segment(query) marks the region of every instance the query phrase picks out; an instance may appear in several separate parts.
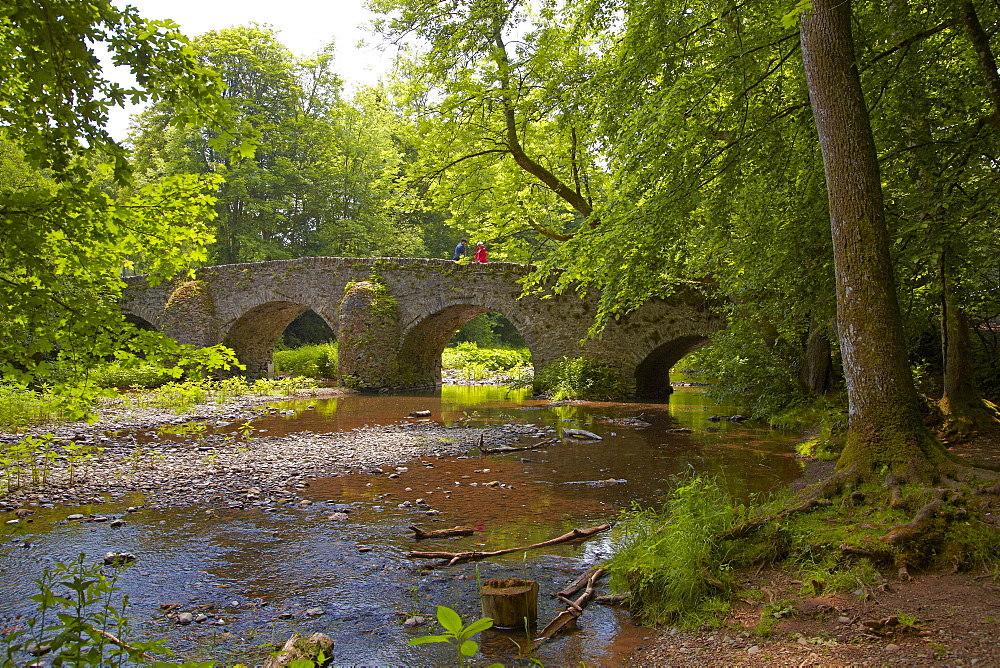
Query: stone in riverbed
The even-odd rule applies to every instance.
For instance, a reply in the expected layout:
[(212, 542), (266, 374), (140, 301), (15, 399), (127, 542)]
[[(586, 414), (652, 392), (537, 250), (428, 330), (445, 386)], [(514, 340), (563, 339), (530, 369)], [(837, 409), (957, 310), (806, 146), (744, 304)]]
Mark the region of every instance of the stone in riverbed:
[(193, 615), (189, 612), (182, 612), (177, 615), (175, 622), (180, 625), (188, 625), (192, 623), (193, 619)]
[(305, 611), (305, 615), (309, 617), (315, 617), (322, 616), (326, 612), (320, 607), (313, 607), (315, 608), (310, 608)]
[(107, 552), (104, 558), (104, 565), (110, 565), (121, 566), (132, 562), (136, 560), (136, 556), (134, 554), (127, 552)]

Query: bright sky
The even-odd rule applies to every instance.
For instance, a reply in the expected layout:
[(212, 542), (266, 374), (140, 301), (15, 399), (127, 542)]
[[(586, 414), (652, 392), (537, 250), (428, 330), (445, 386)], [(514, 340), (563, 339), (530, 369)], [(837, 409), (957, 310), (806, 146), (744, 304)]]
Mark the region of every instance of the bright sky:
[[(366, 32), (363, 26), (375, 17), (364, 6), (364, 0), (115, 0), (118, 5), (129, 4), (137, 8), (143, 17), (151, 19), (171, 19), (180, 25), (182, 31), (191, 38), (212, 30), (253, 23), (269, 25), (278, 31), (278, 39), (300, 57), (314, 53), (332, 40), (336, 46), (334, 70), (347, 81), (348, 92), (358, 85), (373, 84), (389, 69), (395, 53), (391, 46), (385, 51), (378, 50), (379, 38)], [(114, 111), (109, 126), (112, 135), (121, 140), (127, 136), (129, 114), (137, 109)]]

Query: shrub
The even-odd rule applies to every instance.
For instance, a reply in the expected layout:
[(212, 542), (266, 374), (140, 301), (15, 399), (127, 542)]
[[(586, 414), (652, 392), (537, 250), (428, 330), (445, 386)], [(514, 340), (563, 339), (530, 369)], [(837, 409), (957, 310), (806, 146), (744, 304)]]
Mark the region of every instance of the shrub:
[(490, 347), (481, 347), (473, 342), (463, 342), (455, 346), (445, 348), (442, 354), (442, 367), (450, 369), (480, 369), (492, 372), (506, 371), (529, 365), (531, 360), (530, 351), (526, 348)]
[(581, 358), (563, 358), (548, 365), (535, 376), (532, 387), (534, 393), (546, 395), (555, 400), (572, 399), (595, 400), (612, 400), (622, 398), (626, 393), (627, 384), (621, 371), (613, 366)]
[(92, 377), (95, 383), (101, 387), (122, 389), (129, 388), (157, 388), (175, 379), (163, 366), (148, 363), (130, 367), (117, 362), (112, 362), (94, 372)]
[(278, 351), (273, 355), (275, 373), (288, 374), (310, 378), (332, 378), (336, 375), (338, 363), (338, 348), (336, 342), (302, 346), (294, 349)]
[(635, 509), (624, 512), (618, 527), (615, 553), (609, 565), (612, 588), (630, 592), (632, 609), (640, 614), (645, 623), (702, 623), (707, 615), (719, 614), (727, 609), (730, 568), (723, 557), (716, 536), (734, 525), (737, 512), (725, 491), (715, 479), (693, 477), (673, 489), (662, 509)]

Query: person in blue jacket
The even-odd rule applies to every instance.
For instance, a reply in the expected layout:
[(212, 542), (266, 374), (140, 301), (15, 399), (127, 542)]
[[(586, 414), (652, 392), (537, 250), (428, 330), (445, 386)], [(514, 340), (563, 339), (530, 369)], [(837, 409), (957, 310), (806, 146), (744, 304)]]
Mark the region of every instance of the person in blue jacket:
[(468, 239), (462, 238), (459, 243), (456, 247), (453, 256), (452, 260), (457, 261), (466, 256)]

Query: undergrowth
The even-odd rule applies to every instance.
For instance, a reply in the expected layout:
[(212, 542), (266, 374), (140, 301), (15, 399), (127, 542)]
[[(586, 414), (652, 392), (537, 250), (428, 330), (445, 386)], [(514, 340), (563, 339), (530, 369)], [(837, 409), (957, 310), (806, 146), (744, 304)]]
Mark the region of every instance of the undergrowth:
[[(756, 500), (747, 507), (733, 503), (717, 479), (693, 477), (681, 481), (671, 492), (662, 509), (634, 509), (623, 514), (617, 529), (615, 554), (609, 565), (612, 588), (629, 594), (633, 611), (646, 623), (691, 626), (719, 624), (733, 596), (739, 591), (736, 572), (768, 565), (790, 569), (802, 583), (802, 595), (814, 596), (843, 591), (865, 597), (899, 573), (940, 568), (956, 571), (1000, 572), (1000, 531), (989, 520), (1000, 500), (967, 487), (944, 491), (913, 485), (900, 487), (905, 501), (900, 507), (890, 507), (890, 491), (877, 484), (862, 484), (802, 512), (784, 513), (796, 503), (788, 493)], [(938, 497), (943, 503), (927, 528), (911, 540), (893, 542), (886, 538), (894, 528), (910, 523), (918, 510)], [(760, 631), (766, 634), (777, 620), (764, 616)]]
[(520, 376), (531, 367), (531, 353), (526, 347), (516, 348), (502, 346), (480, 347), (476, 342), (461, 342), (454, 346), (446, 347), (442, 353), (442, 368), (459, 370), (461, 377), (475, 380), (489, 377), (502, 373), (515, 376)]
[(338, 361), (338, 345), (334, 342), (300, 346), (296, 348), (277, 351), (273, 354), (274, 368), (275, 373), (312, 378), (333, 378), (337, 375)]
[(532, 387), (535, 394), (544, 395), (554, 400), (562, 400), (573, 399), (602, 401), (619, 399), (625, 396), (627, 384), (620, 370), (612, 366), (584, 358), (575, 358), (563, 357), (540, 370), (534, 377)]

